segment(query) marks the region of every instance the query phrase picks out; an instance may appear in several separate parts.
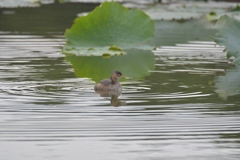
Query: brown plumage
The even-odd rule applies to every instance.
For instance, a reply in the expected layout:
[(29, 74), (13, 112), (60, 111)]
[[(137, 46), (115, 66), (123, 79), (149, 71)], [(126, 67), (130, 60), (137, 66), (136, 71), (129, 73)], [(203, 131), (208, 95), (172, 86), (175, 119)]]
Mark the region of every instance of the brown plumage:
[(118, 81), (118, 78), (124, 77), (120, 71), (114, 71), (111, 76), (110, 79), (105, 79), (101, 81), (97, 84), (95, 85), (94, 89), (97, 90), (120, 90), (122, 89), (121, 85)]

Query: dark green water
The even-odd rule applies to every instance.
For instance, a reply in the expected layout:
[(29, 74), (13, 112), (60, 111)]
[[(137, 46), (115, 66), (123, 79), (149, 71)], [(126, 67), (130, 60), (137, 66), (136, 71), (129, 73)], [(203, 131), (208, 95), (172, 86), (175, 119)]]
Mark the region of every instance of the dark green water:
[[(230, 64), (222, 51), (223, 47), (217, 46), (207, 38), (215, 32), (202, 24), (202, 21), (190, 21), (183, 23), (157, 21), (157, 40), (152, 43), (160, 46), (155, 52), (132, 51), (140, 55), (136, 57), (129, 55), (118, 57), (105, 58), (97, 57), (79, 57), (61, 54), (61, 48), (66, 44), (63, 36), (65, 28), (69, 28), (77, 13), (93, 9), (94, 5), (54, 4), (35, 8), (1, 9), (0, 42), (0, 160), (25, 159), (50, 159), (63, 160), (67, 159), (134, 160), (155, 160), (159, 159), (174, 160), (238, 160), (240, 156), (239, 152), (240, 144), (240, 99), (239, 92), (240, 88), (239, 79), (240, 69)], [(131, 78), (121, 80), (123, 91), (119, 97), (100, 97), (92, 88), (99, 79), (107, 78), (113, 69), (118, 69)]]

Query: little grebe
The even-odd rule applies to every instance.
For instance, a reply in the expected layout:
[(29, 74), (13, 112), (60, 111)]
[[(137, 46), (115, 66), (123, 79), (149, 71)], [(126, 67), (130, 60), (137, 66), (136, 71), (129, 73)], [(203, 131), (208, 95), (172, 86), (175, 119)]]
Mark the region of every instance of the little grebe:
[(118, 81), (118, 78), (124, 77), (120, 71), (114, 71), (111, 76), (110, 79), (105, 79), (101, 81), (97, 84), (95, 85), (94, 89), (97, 90), (120, 90), (122, 89), (121, 85)]

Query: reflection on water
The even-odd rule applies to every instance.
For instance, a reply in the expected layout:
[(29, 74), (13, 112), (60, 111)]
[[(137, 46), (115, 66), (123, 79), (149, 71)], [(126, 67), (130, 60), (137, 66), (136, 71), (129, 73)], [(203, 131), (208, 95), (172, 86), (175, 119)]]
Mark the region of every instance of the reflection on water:
[(127, 76), (130, 77), (137, 79), (142, 79), (146, 76), (149, 75), (149, 71), (154, 69), (154, 65), (155, 61), (153, 52), (152, 51), (136, 49), (128, 49), (130, 50), (126, 50), (127, 54), (128, 55), (118, 56), (113, 56), (109, 58), (105, 58), (100, 56), (78, 56), (70, 54), (66, 54), (66, 60), (70, 62), (71, 62), (73, 69), (74, 67), (74, 72), (76, 76), (82, 78), (87, 77), (92, 79), (93, 81), (98, 82), (104, 78), (108, 78), (110, 73), (111, 73), (115, 70), (119, 70)]
[(227, 70), (226, 74), (224, 76), (220, 76), (216, 78), (216, 91), (219, 95), (221, 98), (226, 99), (230, 96), (239, 95), (240, 93), (240, 67), (236, 66), (235, 68), (230, 68), (232, 69)]
[(112, 98), (110, 100), (111, 105), (115, 107), (122, 106), (122, 105), (126, 105), (126, 103), (119, 100), (118, 98), (121, 94), (123, 92), (119, 90), (114, 91), (116, 90), (96, 90), (94, 91), (102, 97), (108, 97)]
[[(105, 160), (110, 159), (118, 160), (127, 159), (172, 159), (170, 160), (181, 159), (187, 160), (198, 159), (239, 160), (239, 144), (240, 117), (239, 95), (230, 96), (224, 101), (215, 91), (215, 86), (223, 82), (232, 74), (237, 75), (238, 69), (230, 69), (225, 73), (226, 69), (230, 67), (221, 47), (215, 47), (212, 42), (201, 42), (193, 41), (186, 44), (179, 44), (175, 46), (165, 46), (158, 48), (144, 65), (145, 60), (149, 55), (141, 57), (141, 63), (129, 62), (137, 60), (133, 57), (111, 57), (117, 60), (106, 59), (102, 65), (97, 64), (101, 59), (94, 60), (76, 56), (64, 55), (59, 52), (65, 41), (61, 36), (53, 36), (49, 38), (42, 36), (17, 35), (13, 36), (5, 34), (0, 36), (0, 131), (0, 159), (47, 159), (91, 159)], [(114, 65), (108, 66), (107, 61), (112, 62), (122, 68), (132, 79), (128, 79), (121, 83), (123, 87), (122, 93), (108, 92), (95, 92), (93, 88), (95, 84), (90, 78), (99, 80), (110, 76), (103, 73), (103, 77), (96, 74), (104, 67), (111, 70)], [(87, 61), (92, 65), (96, 64), (97, 68), (90, 67), (89, 71), (83, 66), (88, 65)], [(217, 79), (221, 79), (213, 87), (212, 82)], [(88, 76), (88, 72), (93, 74)]]

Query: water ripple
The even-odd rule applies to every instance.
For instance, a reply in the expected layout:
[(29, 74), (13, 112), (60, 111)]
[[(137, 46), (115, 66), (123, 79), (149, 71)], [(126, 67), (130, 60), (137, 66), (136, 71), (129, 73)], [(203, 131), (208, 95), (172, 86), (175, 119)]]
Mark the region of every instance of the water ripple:
[(39, 150), (43, 155), (52, 159), (67, 159), (61, 154), (62, 149), (69, 159), (77, 159), (71, 155), (85, 155), (89, 159), (97, 159), (92, 157), (92, 151), (100, 152), (98, 159), (114, 159), (118, 160), (127, 159), (175, 159), (228, 159), (235, 160), (239, 159), (239, 128), (240, 130), (239, 107), (233, 102), (225, 102), (218, 97), (210, 84), (215, 75), (224, 73), (229, 60), (225, 59), (225, 53), (221, 53), (222, 47), (217, 46), (212, 42), (201, 42), (193, 41), (188, 44), (178, 44), (174, 46), (164, 46), (154, 51), (156, 58), (156, 68), (142, 81), (129, 80), (123, 83), (123, 94), (118, 98), (128, 104), (120, 107), (110, 107), (110, 98), (102, 98), (93, 91), (94, 82), (87, 78), (76, 78), (70, 64), (65, 61), (63, 54), (59, 53), (65, 42), (62, 36), (53, 36), (51, 38), (35, 35), (0, 35), (0, 99), (1, 104), (0, 109), (0, 140), (1, 156), (6, 156), (13, 146), (18, 148), (13, 156), (24, 159), (23, 153), (31, 157), (39, 156)]

